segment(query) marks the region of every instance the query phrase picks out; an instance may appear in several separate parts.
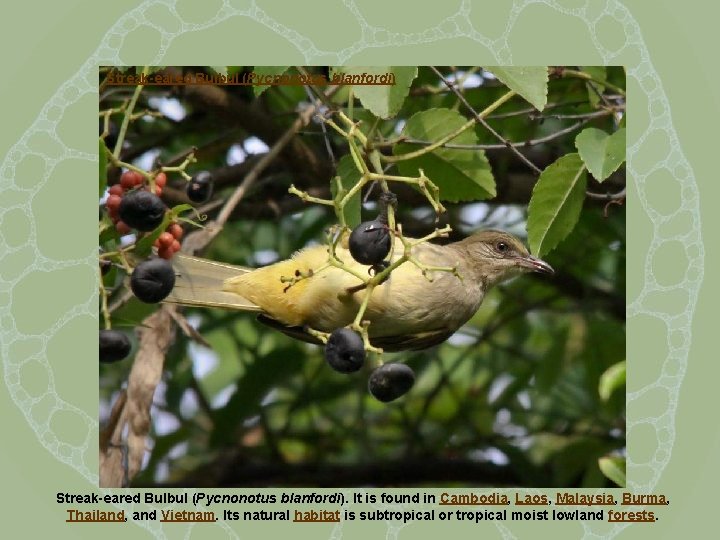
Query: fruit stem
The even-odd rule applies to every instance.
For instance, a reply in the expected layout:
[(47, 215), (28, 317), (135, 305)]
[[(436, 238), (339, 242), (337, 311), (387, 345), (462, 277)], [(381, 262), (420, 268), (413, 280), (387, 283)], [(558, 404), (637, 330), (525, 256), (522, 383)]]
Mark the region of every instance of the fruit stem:
[[(120, 154), (129, 123), (131, 119), (132, 113), (144, 85), (138, 84), (135, 89), (126, 109), (124, 115), (116, 143), (113, 153), (114, 158), (119, 159)], [(145, 76), (149, 73), (149, 66), (143, 66), (142, 75)]]
[(99, 290), (101, 298), (101, 308), (103, 316), (105, 329), (110, 331), (111, 327), (111, 316), (108, 307), (108, 297), (107, 292), (103, 284), (102, 275), (100, 275), (100, 281)]
[(323, 344), (327, 344), (328, 339), (331, 334), (314, 329), (307, 326), (304, 328), (305, 332), (321, 341)]
[(357, 331), (361, 336), (363, 343), (364, 348), (367, 352), (371, 352), (376, 354), (380, 359), (383, 353), (383, 349), (373, 346), (370, 342), (368, 333), (369, 321), (362, 321), (361, 323), (357, 324), (354, 322), (351, 326), (352, 329)]
[(305, 202), (310, 202), (323, 205), (334, 206), (335, 202), (331, 200), (318, 198), (310, 195), (307, 192), (299, 190), (293, 185), (291, 185), (288, 190), (289, 193), (297, 196)]
[(151, 174), (140, 168), (130, 163), (122, 161), (113, 154), (108, 151), (108, 158), (111, 164), (116, 167), (123, 168), (136, 172), (140, 174), (144, 177), (149, 180), (151, 178)]
[[(192, 163), (198, 162), (195, 156), (195, 151), (193, 150), (187, 155), (182, 163), (176, 166), (165, 166), (161, 167), (161, 172), (177, 172), (188, 182), (192, 180), (192, 176), (186, 173), (186, 168)], [(156, 176), (157, 172), (153, 177)]]

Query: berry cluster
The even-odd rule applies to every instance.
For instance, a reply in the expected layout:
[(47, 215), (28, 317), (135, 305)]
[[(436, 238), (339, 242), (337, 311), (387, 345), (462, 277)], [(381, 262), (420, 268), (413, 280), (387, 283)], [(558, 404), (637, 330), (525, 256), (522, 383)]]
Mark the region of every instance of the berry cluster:
[(159, 197), (167, 181), (166, 175), (160, 171), (155, 178), (155, 184), (154, 193), (149, 192), (150, 186), (146, 185), (143, 175), (135, 171), (126, 171), (122, 175), (119, 183), (110, 187), (106, 205), (109, 215), (119, 234), (124, 235), (130, 233), (133, 228), (145, 232), (154, 230), (163, 220), (166, 209), (165, 205)]
[[(360, 223), (351, 233), (349, 239), (349, 248), (352, 258), (361, 264), (369, 265), (377, 271), (381, 271), (389, 264), (385, 259), (390, 251), (392, 242), (387, 213), (388, 206), (397, 204), (393, 194), (381, 198), (381, 213), (375, 220)], [(351, 373), (360, 370), (363, 366), (366, 354), (363, 338), (356, 332), (348, 328), (338, 328), (329, 335), (325, 350), (325, 358), (330, 367), (341, 373)], [(414, 384), (415, 378), (413, 370), (405, 364), (393, 363), (381, 365), (373, 370), (368, 381), (368, 390), (379, 401), (390, 402), (407, 393)]]
[(171, 223), (163, 233), (155, 240), (154, 245), (157, 249), (157, 255), (161, 258), (170, 260), (176, 252), (181, 249), (180, 240), (183, 235), (183, 228), (177, 223)]
[[(347, 328), (339, 328), (332, 332), (327, 342), (325, 350), (325, 358), (330, 367), (341, 373), (350, 373), (358, 371), (363, 367), (365, 360), (365, 351), (362, 337), (356, 332)], [(413, 386), (415, 379), (414, 371), (405, 364), (394, 363), (381, 365), (373, 370), (368, 381), (368, 391), (377, 399), (382, 402), (390, 402), (407, 393)]]

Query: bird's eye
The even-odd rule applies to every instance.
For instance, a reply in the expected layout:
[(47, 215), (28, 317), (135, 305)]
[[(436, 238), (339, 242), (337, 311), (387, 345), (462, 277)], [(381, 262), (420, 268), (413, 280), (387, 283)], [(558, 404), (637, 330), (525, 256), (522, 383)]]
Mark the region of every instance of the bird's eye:
[(503, 242), (498, 242), (495, 247), (498, 252), (503, 253), (507, 252), (509, 248), (507, 243)]

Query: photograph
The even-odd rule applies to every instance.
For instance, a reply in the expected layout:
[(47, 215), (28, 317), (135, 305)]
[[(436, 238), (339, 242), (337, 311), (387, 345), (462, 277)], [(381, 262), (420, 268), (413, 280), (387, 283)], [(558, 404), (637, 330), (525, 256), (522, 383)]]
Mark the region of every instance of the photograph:
[(626, 487), (626, 69), (621, 66), (102, 66), (98, 70), (99, 159), (98, 300), (99, 346), (99, 486), (108, 488), (435, 487), (598, 489)]

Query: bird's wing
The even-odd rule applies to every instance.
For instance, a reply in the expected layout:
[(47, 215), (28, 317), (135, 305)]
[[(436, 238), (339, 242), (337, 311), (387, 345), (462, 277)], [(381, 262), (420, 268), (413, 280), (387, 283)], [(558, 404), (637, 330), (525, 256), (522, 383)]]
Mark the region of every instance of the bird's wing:
[(412, 350), (423, 350), (438, 345), (448, 339), (454, 333), (445, 329), (440, 329), (409, 335), (385, 336), (379, 336), (371, 338), (371, 343), (389, 352)]
[[(393, 352), (409, 350), (420, 350), (430, 348), (443, 342), (451, 336), (453, 332), (442, 329), (414, 335), (386, 336), (381, 336), (371, 337), (370, 341), (375, 346), (379, 347), (388, 352)], [(323, 345), (318, 338), (308, 333), (303, 327), (297, 326), (288, 326), (264, 314), (260, 314), (257, 318), (258, 321), (295, 339), (309, 343), (319, 345)]]
[(321, 341), (316, 337), (306, 332), (304, 328), (300, 326), (289, 326), (262, 313), (257, 316), (258, 321), (269, 327), (279, 331), (292, 338), (309, 343), (318, 345), (322, 345)]
[(259, 307), (249, 300), (238, 294), (223, 289), (225, 280), (252, 271), (247, 268), (190, 256), (178, 253), (173, 257), (172, 262), (176, 277), (175, 285), (171, 293), (164, 301), (189, 306), (213, 307), (249, 311), (262, 311)]

